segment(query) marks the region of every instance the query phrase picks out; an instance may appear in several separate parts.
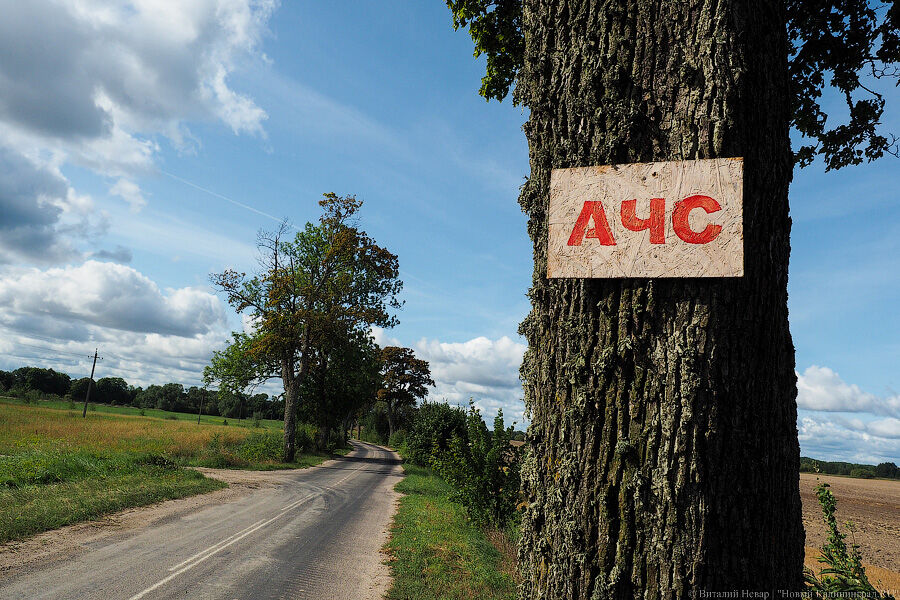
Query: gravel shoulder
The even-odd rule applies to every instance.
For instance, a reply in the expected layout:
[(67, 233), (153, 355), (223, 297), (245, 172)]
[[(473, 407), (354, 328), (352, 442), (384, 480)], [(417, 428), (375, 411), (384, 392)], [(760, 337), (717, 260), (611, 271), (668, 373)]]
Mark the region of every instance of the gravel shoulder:
[(63, 561), (89, 550), (92, 546), (116, 540), (152, 527), (160, 523), (179, 518), (208, 506), (228, 503), (265, 487), (273, 487), (284, 483), (295, 470), (259, 471), (195, 468), (206, 476), (226, 482), (230, 487), (209, 493), (124, 510), (96, 520), (84, 522), (41, 533), (21, 541), (10, 542), (0, 545), (0, 579), (25, 571), (35, 570), (59, 561)]

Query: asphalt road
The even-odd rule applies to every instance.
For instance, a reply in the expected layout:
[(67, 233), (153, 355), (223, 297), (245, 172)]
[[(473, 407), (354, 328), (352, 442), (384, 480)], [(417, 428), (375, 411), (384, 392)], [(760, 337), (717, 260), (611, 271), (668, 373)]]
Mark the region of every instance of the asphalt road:
[[(394, 508), (393, 487), (402, 475), (399, 458), (393, 453), (369, 444), (354, 442), (354, 452), (314, 468), (289, 472), (275, 485), (254, 490), (231, 501), (177, 514), (144, 528), (99, 539), (75, 556), (13, 572), (0, 581), (0, 599), (99, 599), (103, 600), (208, 599), (352, 599), (378, 597), (384, 582), (380, 551)], [(380, 572), (381, 582), (372, 581)]]

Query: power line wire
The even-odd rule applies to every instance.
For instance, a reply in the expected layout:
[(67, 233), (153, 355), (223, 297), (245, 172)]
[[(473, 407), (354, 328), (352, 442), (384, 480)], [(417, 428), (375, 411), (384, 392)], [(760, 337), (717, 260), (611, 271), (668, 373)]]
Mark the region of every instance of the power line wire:
[(50, 352), (57, 354), (61, 354), (79, 358), (92, 358), (94, 354), (83, 354), (52, 348), (35, 345), (17, 341), (11, 341), (12, 344)]

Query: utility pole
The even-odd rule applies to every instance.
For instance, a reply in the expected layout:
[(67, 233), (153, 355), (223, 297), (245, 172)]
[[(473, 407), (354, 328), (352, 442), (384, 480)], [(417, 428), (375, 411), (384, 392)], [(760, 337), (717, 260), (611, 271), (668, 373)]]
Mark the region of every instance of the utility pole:
[(201, 421), (202, 412), (203, 404), (205, 399), (206, 393), (206, 388), (204, 387), (201, 392), (200, 403), (198, 414), (198, 425), (200, 425)]
[(93, 382), (93, 378), (98, 357), (98, 349), (95, 348), (95, 353), (93, 359), (93, 364), (85, 400), (83, 411), (83, 418), (85, 418), (88, 406), (91, 390), (94, 384)]

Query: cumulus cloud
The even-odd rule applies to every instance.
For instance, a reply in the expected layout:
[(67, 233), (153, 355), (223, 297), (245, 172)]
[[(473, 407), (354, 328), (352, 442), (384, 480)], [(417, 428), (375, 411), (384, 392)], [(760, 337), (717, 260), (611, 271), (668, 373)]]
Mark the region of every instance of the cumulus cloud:
[(208, 332), (226, 322), (226, 313), (220, 300), (212, 294), (189, 287), (163, 291), (151, 280), (131, 267), (118, 264), (91, 260), (79, 266), (43, 270), (31, 269), (10, 273), (0, 281), (0, 319), (8, 320), (23, 316), (67, 322), (76, 322), (128, 332), (182, 336), (192, 336)]
[(423, 338), (414, 347), (417, 356), (429, 362), (436, 386), (429, 395), (432, 400), (445, 400), (452, 404), (465, 406), (471, 397), (489, 422), (502, 408), (507, 424), (515, 420), (521, 427), (524, 417), (523, 394), (518, 372), (526, 346), (504, 336), (495, 340), (479, 337), (461, 343), (448, 343)]
[(139, 212), (147, 203), (139, 186), (132, 181), (121, 177), (110, 189), (110, 194), (118, 196), (127, 202), (133, 212)]
[(817, 415), (800, 416), (798, 420), (798, 432), (802, 455), (827, 460), (840, 460), (868, 464), (877, 464), (881, 462), (900, 462), (900, 421), (892, 418), (876, 420), (867, 422), (857, 419), (836, 419), (828, 415)]
[(72, 243), (73, 239), (96, 237), (103, 234), (109, 226), (105, 213), (95, 211), (92, 199), (88, 196), (77, 194), (53, 164), (26, 156), (0, 142), (0, 259), (0, 263), (17, 263), (48, 264), (64, 262), (80, 258), (80, 253)]
[(231, 89), (226, 80), (239, 61), (260, 55), (258, 48), (267, 21), (275, 7), (274, 0), (211, 0), (196, 2), (135, 0), (123, 3), (35, 0), (6, 7), (0, 27), (0, 85), (5, 90), (0, 100), (0, 119), (7, 129), (40, 145), (61, 144), (77, 159), (113, 175), (149, 165), (156, 143), (142, 135), (161, 133), (178, 145), (187, 144), (190, 136), (183, 122), (187, 119), (219, 118), (237, 133), (261, 134), (265, 113), (248, 98)]
[(374, 325), (370, 327), (371, 334), (375, 342), (379, 347), (394, 346), (403, 346), (397, 338), (392, 337), (387, 334), (385, 329)]
[(116, 247), (112, 250), (101, 249), (92, 253), (91, 257), (96, 259), (107, 260), (124, 264), (130, 263), (133, 257), (132, 252), (130, 249), (121, 245), (116, 245)]
[(848, 384), (842, 380), (838, 374), (830, 368), (813, 365), (806, 369), (802, 375), (798, 373), (798, 395), (797, 400), (799, 408), (808, 410), (834, 412), (861, 412), (896, 418), (900, 417), (900, 396), (879, 396), (865, 392), (856, 385)]
[(97, 346), (104, 357), (102, 376), (121, 376), (131, 383), (143, 385), (173, 381), (196, 385), (213, 351), (225, 346), (231, 328), (223, 303), (214, 295), (196, 288), (162, 289), (146, 276), (130, 267), (108, 262), (89, 261), (77, 267), (38, 269), (7, 269), (0, 281), (0, 368), (15, 368), (25, 364), (51, 367), (76, 376), (86, 376), (90, 366), (89, 357)]
[(277, 0), (206, 0), (192, 3), (178, 0), (135, 0), (112, 3), (93, 0), (32, 0), (5, 5), (0, 23), (0, 162), (0, 208), (4, 217), (0, 227), (0, 263), (60, 264), (79, 257), (72, 239), (105, 233), (106, 215), (97, 214), (89, 197), (77, 195), (59, 169), (74, 163), (109, 179), (109, 195), (121, 197), (137, 213), (147, 201), (134, 177), (151, 171), (163, 137), (181, 151), (192, 151), (198, 143), (186, 125), (190, 121), (219, 120), (238, 134), (265, 135), (262, 124), (268, 115), (250, 99), (229, 87), (228, 78), (245, 61), (266, 60), (259, 47)]

